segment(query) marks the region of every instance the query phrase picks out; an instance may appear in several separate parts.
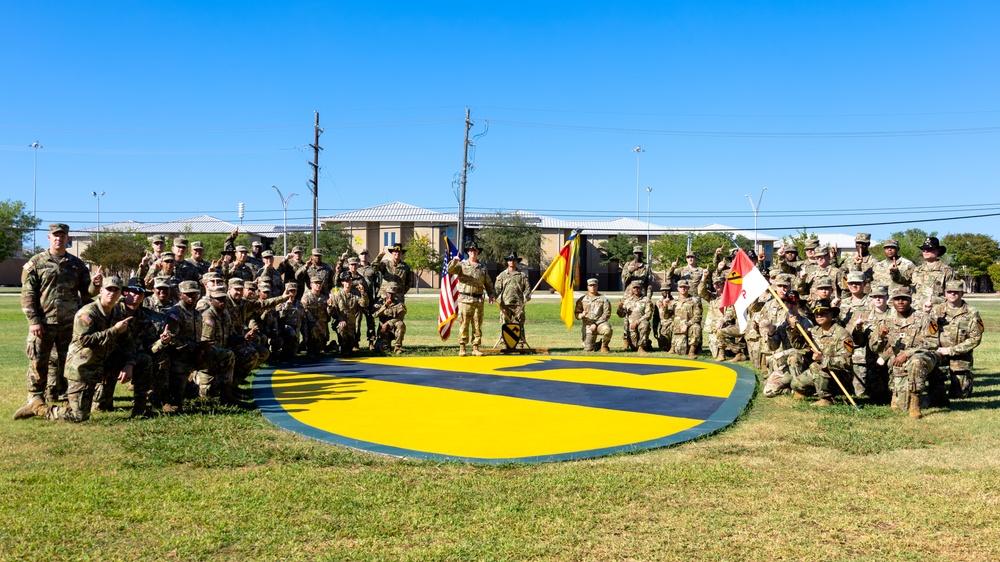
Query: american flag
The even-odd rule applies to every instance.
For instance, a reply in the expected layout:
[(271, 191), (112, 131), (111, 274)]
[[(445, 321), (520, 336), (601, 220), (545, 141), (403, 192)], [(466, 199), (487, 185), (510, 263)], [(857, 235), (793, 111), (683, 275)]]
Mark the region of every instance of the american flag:
[(450, 260), (459, 255), (458, 250), (446, 235), (445, 239), (448, 249), (445, 257), (441, 274), (441, 286), (439, 298), (439, 334), (442, 341), (447, 340), (450, 335), (451, 328), (456, 316), (458, 293), (458, 275), (449, 275), (447, 271)]

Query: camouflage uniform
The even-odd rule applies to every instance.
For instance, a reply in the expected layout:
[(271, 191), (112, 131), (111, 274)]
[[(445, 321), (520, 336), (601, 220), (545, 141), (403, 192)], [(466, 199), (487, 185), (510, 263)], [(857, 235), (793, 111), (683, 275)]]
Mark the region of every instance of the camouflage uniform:
[(379, 322), (379, 339), (375, 348), (381, 351), (387, 351), (390, 342), (395, 353), (401, 353), (406, 330), (405, 317), (407, 310), (404, 303), (384, 301), (375, 307), (374, 315)]
[(368, 307), (368, 299), (360, 284), (352, 284), (349, 289), (345, 289), (342, 283), (341, 289), (332, 295), (331, 309), (342, 354), (348, 354), (358, 349), (358, 343), (357, 320), (363, 309)]
[[(765, 339), (770, 353), (766, 373), (768, 374), (763, 391), (765, 397), (773, 397), (788, 392), (792, 382), (795, 378), (804, 379), (803, 369), (811, 355), (811, 348), (806, 338), (798, 327), (793, 327), (788, 314), (777, 326), (773, 334)], [(811, 320), (800, 314), (795, 315), (796, 324), (800, 325), (807, 333), (813, 326)]]
[[(380, 252), (377, 257), (375, 268), (381, 277), (381, 282), (378, 295), (380, 299), (384, 299), (386, 289), (391, 288), (395, 290), (396, 297), (399, 302), (405, 302), (405, 296), (409, 289), (413, 283), (412, 271), (407, 263), (401, 260), (398, 263), (391, 259), (382, 260), (384, 253)], [(397, 244), (393, 249), (398, 249), (401, 256), (403, 253), (401, 247)]]
[[(623, 298), (617, 309), (617, 315), (624, 319), (624, 328), (627, 333), (626, 345), (631, 349), (637, 350), (641, 353), (645, 353), (650, 347), (649, 335), (650, 335), (653, 305), (648, 297), (641, 293), (638, 297), (633, 294)], [(638, 287), (642, 289), (642, 282), (638, 280), (633, 280), (631, 287)]]
[[(673, 353), (680, 355), (686, 354), (693, 358), (701, 347), (702, 341), (701, 323), (703, 314), (701, 297), (690, 294), (685, 298), (679, 298), (675, 301), (672, 328), (672, 345)], [(680, 283), (687, 283), (687, 280), (681, 280)]]
[(193, 308), (188, 309), (184, 303), (178, 303), (166, 313), (166, 331), (170, 337), (168, 344), (170, 357), (170, 372), (164, 404), (165, 412), (168, 406), (177, 412), (182, 407), (186, 386), (193, 372), (202, 367), (203, 348), (207, 347), (202, 342), (202, 313)]
[[(597, 335), (601, 335), (602, 352), (607, 353), (612, 338), (613, 330), (609, 322), (611, 311), (610, 301), (602, 294), (591, 295), (587, 293), (578, 299), (575, 304), (575, 311), (576, 317), (582, 320), (582, 334), (583, 350), (588, 351), (595, 351), (595, 339)], [(588, 285), (597, 285), (597, 279), (588, 279)]]
[[(797, 376), (793, 375), (791, 389), (801, 394), (810, 394), (814, 392), (822, 400), (831, 400), (833, 396), (831, 390), (833, 389), (832, 376), (836, 376), (843, 382), (848, 379), (851, 366), (851, 357), (854, 347), (853, 341), (846, 329), (838, 324), (832, 324), (830, 328), (826, 330), (817, 325), (812, 327), (810, 334), (816, 346), (823, 355), (820, 361), (811, 361), (808, 366), (808, 370)], [(811, 360), (812, 354), (807, 356)]]
[(622, 267), (621, 276), (623, 290), (628, 290), (634, 281), (638, 281), (642, 284), (643, 294), (649, 297), (652, 293), (652, 273), (648, 264), (644, 262), (640, 261), (643, 250), (642, 246), (634, 246), (633, 251), (634, 255), (638, 254), (637, 259), (627, 263)]
[(373, 306), (376, 304), (373, 299), (374, 295), (370, 284), (367, 277), (362, 274), (359, 268), (352, 271), (350, 265), (356, 265), (360, 266), (360, 260), (355, 257), (351, 257), (346, 260), (346, 266), (343, 261), (338, 263), (335, 269), (338, 280), (347, 278), (354, 284), (358, 284), (361, 290), (365, 294), (368, 299), (368, 306), (363, 309), (357, 318), (357, 325), (355, 329), (360, 340), (362, 324), (364, 321), (366, 328), (366, 338), (369, 344), (370, 349), (374, 348), (376, 337), (376, 331), (374, 325), (374, 318), (372, 315)]
[[(315, 263), (311, 259), (296, 270), (295, 277), (299, 287), (303, 287), (303, 291), (307, 291), (313, 278), (319, 278), (322, 282), (321, 292), (325, 295), (329, 295), (336, 285), (337, 281), (337, 277), (335, 269), (329, 264), (323, 262)], [(314, 249), (312, 255), (317, 255), (322, 256), (322, 253), (317, 254), (318, 249)]]
[[(278, 314), (282, 353), (281, 360), (292, 360), (298, 353), (301, 337), (306, 324), (306, 312), (298, 298), (286, 300), (275, 309)], [(286, 290), (291, 286), (286, 283)]]
[[(939, 346), (938, 326), (931, 316), (913, 308), (911, 303), (910, 311), (903, 315), (894, 309), (887, 319), (878, 322), (872, 332), (869, 346), (889, 367), (893, 406), (897, 408), (914, 410), (914, 402), (911, 398), (916, 398), (916, 411), (919, 416), (920, 398), (925, 392), (928, 377), (938, 363), (936, 351)], [(892, 290), (892, 298), (910, 298), (910, 290), (904, 287)], [(905, 361), (901, 366), (895, 366), (894, 359), (900, 353)]]
[[(530, 287), (526, 276), (522, 271), (506, 269), (497, 275), (494, 285), (497, 296), (497, 302), (502, 314), (503, 321), (509, 323), (518, 323), (522, 329), (522, 335), (525, 318), (525, 306), (529, 296)], [(513, 253), (506, 257), (508, 261), (516, 260), (519, 264), (521, 260)]]
[(273, 267), (268, 267), (265, 265), (260, 271), (257, 278), (258, 284), (265, 282), (270, 286), (273, 293), (276, 294), (281, 294), (284, 290), (284, 282), (283, 277), (278, 269)]
[(671, 342), (673, 335), (673, 321), (676, 302), (671, 296), (669, 291), (664, 291), (662, 296), (655, 304), (656, 310), (654, 332), (660, 351), (669, 352), (671, 348)]
[[(209, 270), (211, 263), (203, 259), (198, 259), (193, 256), (186, 258), (186, 262), (192, 266), (197, 270), (199, 277), (204, 276)], [(202, 242), (196, 241), (191, 244), (192, 251), (196, 249), (204, 249)]]
[[(373, 312), (374, 307), (377, 301), (375, 297), (379, 294), (380, 276), (378, 270), (375, 264), (367, 263), (359, 263), (358, 271), (364, 279), (367, 296), (369, 300), (369, 307), (365, 310), (363, 314), (366, 324), (366, 336), (370, 343), (376, 338), (376, 330)], [(361, 254), (367, 256), (369, 251), (363, 250)]]
[[(269, 358), (270, 352), (268, 347), (252, 339), (248, 341), (245, 337), (250, 320), (264, 310), (276, 307), (288, 298), (282, 295), (263, 300), (243, 298), (237, 299), (227, 294), (228, 301), (226, 311), (231, 315), (234, 332), (240, 336), (230, 348), (236, 357), (234, 376), (235, 381), (244, 381)], [(238, 282), (230, 280), (229, 287), (240, 286)]]
[[(872, 274), (873, 278), (872, 282), (873, 286), (885, 286), (890, 290), (894, 289), (901, 286), (909, 286), (911, 277), (916, 267), (914, 263), (908, 259), (897, 255), (895, 261), (888, 259), (877, 261), (873, 266)], [(897, 241), (888, 239), (882, 243), (883, 248), (890, 247), (894, 248), (898, 251), (899, 246)]]
[(926, 262), (916, 267), (910, 278), (914, 301), (918, 306), (930, 299), (935, 305), (944, 301), (944, 289), (946, 284), (953, 279), (954, 273), (950, 266), (944, 264), (940, 259), (932, 263)]
[(66, 380), (63, 373), (67, 355), (74, 328), (74, 315), (83, 303), (87, 302), (100, 291), (91, 281), (89, 271), (83, 261), (68, 253), (62, 256), (55, 256), (46, 250), (32, 257), (24, 265), (21, 278), (21, 305), (29, 325), (42, 325), (42, 336), (27, 335), (26, 353), (29, 363), (27, 373), (28, 401), (37, 396), (44, 400), (55, 401), (66, 388)]
[[(155, 346), (158, 352), (162, 346), (159, 337), (164, 325), (162, 316), (144, 307), (132, 311), (127, 308), (123, 298), (116, 305), (111, 314), (111, 324), (126, 318), (131, 318), (125, 332), (118, 337), (105, 362), (104, 377), (95, 386), (93, 400), (93, 410), (111, 411), (113, 407), (113, 399), (119, 373), (128, 366), (132, 367), (131, 383), (134, 397), (134, 414), (144, 409), (149, 394), (160, 376), (166, 376), (167, 363), (166, 354), (153, 352)], [(137, 278), (135, 283), (141, 283)]]
[[(678, 269), (672, 265), (668, 271), (667, 276), (673, 283), (683, 279), (688, 281), (693, 293), (695, 288), (700, 281), (704, 273), (705, 268), (695, 265), (693, 266), (686, 264)], [(685, 257), (693, 257), (694, 253), (688, 253)]]
[(709, 282), (711, 275), (705, 272), (698, 286), (698, 296), (710, 303), (704, 315), (704, 324), (703, 333), (707, 333), (709, 346), (713, 358), (717, 361), (725, 361), (727, 351), (732, 353), (738, 361), (741, 355), (745, 359), (742, 335), (739, 330), (734, 306), (721, 307), (721, 296), (714, 293), (711, 288), (713, 284)]
[(482, 338), (482, 327), (485, 298), (494, 299), (496, 295), (492, 281), (484, 264), (467, 260), (452, 262), (448, 267), (448, 274), (458, 275), (458, 288), (459, 292), (457, 316), (460, 328), (460, 346), (461, 350), (469, 342), (471, 330), (471, 342), (477, 352)]
[(302, 305), (307, 314), (307, 323), (310, 334), (307, 345), (307, 357), (312, 358), (325, 351), (327, 344), (330, 340), (330, 333), (329, 329), (332, 311), (331, 297), (322, 294), (316, 295), (309, 291), (301, 299)]
[[(201, 314), (202, 324), (201, 334), (202, 350), (202, 361), (195, 375), (200, 397), (221, 396), (223, 400), (231, 399), (236, 355), (232, 348), (240, 348), (242, 336), (235, 328), (227, 306), (220, 309), (212, 306)], [(216, 287), (211, 293), (213, 297), (225, 298), (225, 290)]]
[[(760, 334), (759, 352), (760, 356), (759, 363), (761, 372), (767, 372), (771, 361), (772, 347), (768, 340), (773, 336), (772, 327), (775, 331), (786, 320), (787, 314), (784, 303), (773, 297), (769, 291), (760, 297), (763, 302), (761, 309), (755, 316), (757, 328)], [(779, 273), (774, 282), (776, 289), (784, 286), (786, 295), (790, 291), (793, 280), (792, 275)]]
[(870, 300), (872, 296), (881, 296), (888, 297), (888, 289), (884, 286), (877, 286), (872, 289), (865, 306), (853, 310), (847, 319), (846, 328), (852, 335), (855, 346), (855, 350), (851, 357), (854, 370), (854, 388), (857, 395), (865, 394), (876, 403), (887, 403), (889, 391), (888, 386), (888, 372), (886, 366), (877, 364), (878, 356), (872, 351), (870, 345), (873, 331), (879, 322), (888, 318), (893, 312), (889, 306), (883, 311), (878, 311)]
[[(952, 307), (947, 302), (936, 306), (933, 310), (932, 317), (936, 319), (939, 327), (940, 347), (947, 349), (948, 355), (939, 353), (938, 366), (950, 380), (949, 395), (954, 398), (967, 398), (971, 396), (973, 384), (973, 350), (980, 345), (984, 330), (984, 324), (977, 309), (968, 305), (963, 299), (960, 306)], [(952, 281), (946, 289), (950, 291), (955, 290), (964, 290), (963, 281)]]

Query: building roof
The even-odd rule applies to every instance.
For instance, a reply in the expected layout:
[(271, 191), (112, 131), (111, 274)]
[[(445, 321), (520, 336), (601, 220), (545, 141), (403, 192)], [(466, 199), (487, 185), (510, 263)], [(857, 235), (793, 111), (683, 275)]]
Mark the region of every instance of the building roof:
[(341, 223), (348, 222), (416, 222), (453, 223), (457, 222), (457, 215), (441, 213), (399, 202), (394, 202), (376, 206), (318, 218), (320, 221)]
[[(184, 233), (197, 234), (211, 234), (222, 233), (227, 234), (238, 228), (242, 232), (266, 238), (275, 238), (285, 232), (281, 224), (236, 224), (207, 215), (193, 217), (162, 223), (139, 223), (132, 220), (100, 225), (100, 232), (116, 231), (123, 232), (134, 232), (146, 234), (163, 234), (168, 235)], [(295, 224), (288, 224), (287, 232), (311, 231), (313, 225)], [(96, 226), (78, 229), (74, 232), (93, 234), (99, 230)]]

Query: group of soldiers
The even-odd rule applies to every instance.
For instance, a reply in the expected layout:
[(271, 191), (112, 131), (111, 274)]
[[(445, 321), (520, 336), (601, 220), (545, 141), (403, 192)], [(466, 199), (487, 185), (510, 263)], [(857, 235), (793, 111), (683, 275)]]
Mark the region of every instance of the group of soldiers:
[[(653, 277), (640, 246), (634, 247), (634, 259), (622, 268), (623, 296), (616, 313), (624, 319), (622, 348), (644, 354), (651, 350), (651, 333), (662, 351), (695, 358), (702, 346), (702, 335), (706, 334), (713, 360), (750, 361), (754, 368), (767, 375), (763, 395), (770, 397), (789, 393), (799, 400), (815, 394), (815, 406), (831, 405), (836, 394), (845, 393), (908, 411), (911, 417), (922, 417), (921, 408), (930, 404), (947, 405), (950, 399), (970, 397), (973, 384), (973, 351), (981, 342), (984, 326), (978, 311), (964, 300), (965, 285), (941, 259), (947, 250), (936, 237), (928, 237), (920, 247), (924, 261), (919, 266), (898, 255), (899, 243), (891, 238), (882, 243), (886, 258), (878, 261), (869, 253), (871, 235), (859, 232), (855, 240), (855, 252), (838, 259), (838, 251), (814, 239), (806, 241), (804, 260), (792, 244), (780, 248), (774, 265), (766, 273), (771, 288), (749, 307), (746, 330), (741, 330), (733, 306), (722, 307), (721, 298), (736, 250), (724, 256), (722, 247), (716, 250), (711, 267), (699, 268), (695, 254), (688, 252), (685, 266), (671, 265), (657, 302), (651, 302)], [(583, 320), (583, 349), (596, 351), (595, 338), (601, 336), (601, 352), (608, 353), (613, 331), (609, 323), (611, 308), (607, 298), (597, 292), (597, 279), (588, 280), (588, 293), (576, 302), (577, 317)], [(763, 268), (763, 256), (747, 252)]]
[[(414, 281), (400, 244), (385, 249), (370, 263), (367, 249), (354, 258), (344, 253), (334, 266), (323, 262), (323, 251), (314, 248), (306, 261), (297, 245), (277, 266), (273, 253), (254, 241), (251, 249), (234, 245), (238, 232), (232, 231), (219, 258), (206, 262), (202, 244), (177, 237), (167, 252), (165, 237), (157, 236), (130, 280), (94, 273), (78, 258), (67, 253), (68, 226), (54, 223), (49, 229), (49, 249), (28, 260), (22, 275), (22, 306), (28, 321), (28, 403), (13, 416), (85, 421), (92, 411), (111, 410), (116, 383), (131, 384), (134, 416), (180, 412), (186, 396), (217, 397), (223, 402), (235, 402), (234, 390), (267, 360), (292, 360), (303, 350), (309, 359), (334, 350), (345, 355), (358, 351), (364, 327), (369, 350), (403, 353), (407, 291)], [(699, 267), (695, 253), (687, 253), (685, 265), (671, 264), (657, 301), (652, 300), (654, 277), (639, 245), (621, 271), (624, 294), (614, 310), (622, 320), (622, 349), (648, 354), (654, 339), (661, 351), (696, 358), (706, 337), (713, 360), (747, 361), (766, 376), (764, 396), (791, 394), (799, 400), (815, 394), (818, 406), (830, 405), (838, 391), (891, 405), (918, 418), (931, 397), (940, 403), (972, 394), (973, 350), (980, 344), (984, 327), (978, 311), (964, 300), (964, 284), (940, 258), (948, 250), (933, 236), (921, 245), (924, 261), (919, 267), (899, 255), (896, 240), (884, 240), (885, 260), (875, 260), (869, 252), (870, 234), (856, 236), (856, 252), (838, 260), (837, 250), (810, 239), (801, 260), (794, 245), (784, 246), (767, 274), (771, 288), (748, 308), (747, 329), (741, 330), (733, 306), (722, 307), (722, 295), (736, 250), (727, 255), (718, 247), (710, 267)], [(481, 355), (484, 304), (498, 304), (503, 320), (523, 337), (524, 309), (532, 294), (515, 251), (505, 258), (507, 266), (493, 281), (479, 258), (482, 249), (472, 240), (464, 246), (467, 259), (453, 258), (446, 269), (458, 279), (459, 356)], [(575, 315), (581, 322), (583, 350), (609, 353), (613, 334), (610, 300), (598, 291), (598, 279), (587, 280), (587, 292), (575, 302)], [(749, 255), (763, 265), (763, 256)]]
[(307, 261), (297, 246), (276, 266), (273, 253), (254, 241), (251, 249), (235, 245), (237, 230), (229, 234), (220, 257), (211, 262), (204, 260), (204, 244), (177, 236), (167, 252), (165, 236), (156, 236), (128, 282), (115, 275), (92, 274), (85, 262), (67, 252), (69, 226), (60, 223), (49, 225), (49, 248), (28, 260), (22, 273), (22, 308), (28, 320), (28, 403), (15, 412), (14, 420), (37, 416), (78, 422), (87, 420), (93, 411), (112, 411), (115, 387), (120, 383), (129, 385), (133, 396), (131, 416), (179, 413), (186, 397), (216, 398), (223, 403), (238, 403), (237, 388), (268, 359), (292, 360), (302, 351), (310, 358), (333, 350), (346, 355), (360, 350), (360, 335), (364, 327), (369, 349), (402, 354), (406, 325), (405, 295), (412, 283), (412, 273), (403, 258), (405, 251), (399, 244), (382, 251), (371, 264), (365, 249), (356, 258), (344, 253), (333, 267), (323, 261), (323, 252), (315, 247)]

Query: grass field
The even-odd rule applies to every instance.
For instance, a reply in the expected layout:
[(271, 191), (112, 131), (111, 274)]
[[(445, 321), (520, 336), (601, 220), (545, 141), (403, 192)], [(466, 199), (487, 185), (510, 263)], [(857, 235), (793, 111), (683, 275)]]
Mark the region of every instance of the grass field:
[[(86, 424), (47, 423), (37, 419), (13, 422), (9, 416), (25, 399), (24, 319), (16, 297), (0, 297), (0, 560), (298, 560), (943, 560), (1000, 560), (1000, 374), (1000, 302), (978, 302), (988, 331), (977, 353), (975, 398), (954, 404), (952, 410), (932, 409), (918, 422), (880, 407), (864, 407), (859, 414), (842, 404), (819, 411), (787, 398), (755, 398), (737, 423), (717, 435), (665, 449), (581, 461), (547, 464), (492, 466), (399, 460), (332, 446), (279, 430), (254, 411), (203, 407), (181, 417), (127, 420), (127, 397), (121, 392), (118, 413), (97, 414)], [(555, 351), (577, 353), (579, 331), (568, 332), (559, 322), (556, 299), (529, 303), (528, 341)], [(437, 344), (435, 299), (410, 299), (407, 344), (413, 354), (453, 354), (456, 347)], [(483, 339), (493, 345), (499, 329), (491, 322)]]

